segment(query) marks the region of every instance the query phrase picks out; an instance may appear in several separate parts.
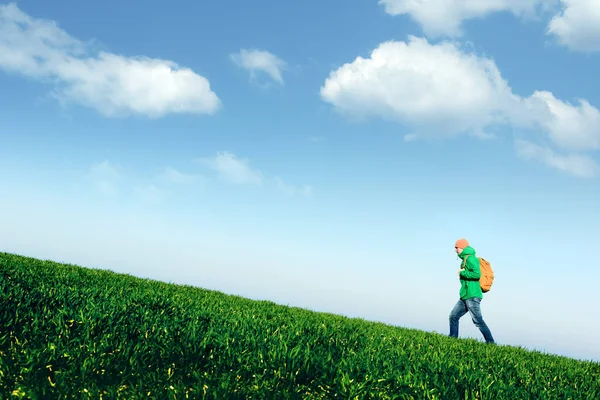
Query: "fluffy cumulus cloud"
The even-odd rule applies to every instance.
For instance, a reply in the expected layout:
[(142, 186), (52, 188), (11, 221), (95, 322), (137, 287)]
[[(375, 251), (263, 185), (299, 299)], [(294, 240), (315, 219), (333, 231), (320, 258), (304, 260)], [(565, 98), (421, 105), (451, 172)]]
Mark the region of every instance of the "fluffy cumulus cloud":
[(137, 114), (152, 117), (159, 117), (172, 113), (214, 114), (220, 107), (221, 101), (211, 89), (209, 81), (188, 68), (182, 68), (172, 61), (145, 57), (128, 57), (102, 51), (95, 53), (89, 45), (71, 36), (52, 21), (34, 18), (24, 13), (14, 3), (0, 5), (0, 69), (34, 78), (54, 85), (54, 95), (63, 101), (73, 101), (95, 109), (107, 116)]
[(580, 99), (578, 106), (557, 99), (553, 94), (547, 91), (535, 91), (533, 95), (526, 99), (527, 111), (531, 112), (531, 117), (548, 135), (552, 142), (566, 150), (583, 151), (600, 150), (600, 111), (584, 99)]
[(600, 1), (596, 0), (561, 0), (564, 9), (551, 20), (548, 26), (548, 33), (556, 36), (560, 43), (574, 50), (587, 52), (600, 51)]
[(555, 4), (557, 0), (417, 0), (379, 0), (379, 4), (383, 6), (385, 11), (391, 15), (408, 15), (422, 26), (424, 32), (430, 37), (445, 36), (459, 36), (463, 34), (462, 27), (463, 21), (475, 18), (480, 18), (495, 12), (510, 12), (518, 16), (527, 16), (532, 15), (541, 8), (546, 8)]
[(468, 20), (484, 18), (493, 13), (508, 12), (518, 17), (538, 17), (542, 15), (554, 16), (549, 19), (547, 27), (547, 33), (557, 38), (559, 43), (574, 50), (588, 52), (600, 51), (600, 1), (594, 0), (418, 0), (379, 0), (379, 4), (383, 7), (386, 13), (394, 16), (407, 15), (421, 26), (425, 34), (430, 37), (458, 37), (464, 35), (463, 22)]
[[(323, 100), (333, 105), (339, 112), (354, 117), (378, 117), (397, 120), (408, 126), (412, 132), (406, 139), (425, 137), (431, 138), (464, 134), (487, 136), (499, 126), (508, 125), (524, 131), (542, 131), (553, 145), (568, 151), (592, 151), (600, 148), (600, 111), (585, 100), (580, 100), (578, 104), (571, 104), (555, 98), (553, 94), (545, 91), (537, 91), (525, 98), (514, 93), (492, 60), (467, 51), (458, 44), (451, 42), (432, 44), (423, 38), (411, 37), (407, 42), (386, 42), (379, 45), (368, 58), (359, 57), (331, 72), (321, 88), (321, 96)], [(558, 162), (559, 157), (552, 153), (542, 153), (536, 150), (535, 157), (558, 169), (574, 171), (573, 165), (583, 168), (589, 167), (591, 162), (580, 162), (578, 158), (566, 162)], [(535, 153), (530, 149), (519, 154), (531, 156)]]
[(422, 38), (410, 37), (408, 42), (385, 42), (373, 51), (369, 58), (360, 57), (332, 72), (321, 89), (322, 98), (335, 106), (337, 110), (354, 118), (374, 116), (400, 120), (410, 125), (420, 136), (470, 132), (483, 135), (486, 127), (503, 121), (507, 116), (502, 111), (517, 102), (493, 61), (471, 54), (463, 53), (457, 45), (450, 43), (432, 45)]
[(266, 74), (275, 81), (281, 84), (283, 84), (282, 72), (287, 66), (286, 62), (273, 54), (265, 50), (253, 49), (241, 49), (240, 52), (233, 54), (230, 56), (232, 60), (236, 65), (249, 71), (252, 79), (256, 79), (256, 73), (261, 72)]

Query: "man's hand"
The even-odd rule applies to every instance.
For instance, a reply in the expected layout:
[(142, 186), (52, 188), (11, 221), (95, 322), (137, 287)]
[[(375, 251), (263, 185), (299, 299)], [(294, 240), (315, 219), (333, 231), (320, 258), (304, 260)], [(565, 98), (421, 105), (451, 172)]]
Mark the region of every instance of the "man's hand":
[(458, 274), (460, 278), (460, 273), (465, 270), (463, 269), (465, 268), (462, 268), (458, 270)]

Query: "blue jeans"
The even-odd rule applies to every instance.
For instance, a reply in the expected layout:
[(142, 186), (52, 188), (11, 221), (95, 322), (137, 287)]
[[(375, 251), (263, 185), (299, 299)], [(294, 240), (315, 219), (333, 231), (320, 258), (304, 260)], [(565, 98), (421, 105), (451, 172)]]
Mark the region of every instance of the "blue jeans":
[(486, 342), (489, 343), (494, 343), (494, 340), (490, 331), (481, 314), (480, 306), (481, 298), (470, 298), (466, 300), (459, 299), (449, 315), (450, 331), (450, 337), (458, 338), (459, 328), (459, 319), (463, 317), (468, 311), (470, 314), (473, 322), (482, 333)]

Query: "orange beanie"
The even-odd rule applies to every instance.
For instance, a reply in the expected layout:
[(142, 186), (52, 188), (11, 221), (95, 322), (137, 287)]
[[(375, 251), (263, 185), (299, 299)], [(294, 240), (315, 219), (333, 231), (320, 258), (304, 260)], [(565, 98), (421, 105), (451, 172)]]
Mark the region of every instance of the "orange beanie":
[(465, 248), (469, 246), (469, 242), (465, 239), (460, 239), (456, 241), (455, 246), (456, 247), (464, 249)]

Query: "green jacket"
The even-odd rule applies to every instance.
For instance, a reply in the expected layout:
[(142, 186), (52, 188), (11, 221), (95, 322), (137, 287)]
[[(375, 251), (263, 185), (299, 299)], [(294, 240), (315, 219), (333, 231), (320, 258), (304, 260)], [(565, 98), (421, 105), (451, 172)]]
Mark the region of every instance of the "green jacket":
[(459, 256), (462, 259), (461, 268), (465, 270), (460, 272), (460, 278), (461, 286), (459, 294), (461, 299), (464, 300), (475, 297), (479, 298), (483, 298), (483, 294), (481, 289), (480, 282), (481, 273), (480, 268), (480, 264), (475, 251), (472, 247), (468, 246), (462, 252)]

